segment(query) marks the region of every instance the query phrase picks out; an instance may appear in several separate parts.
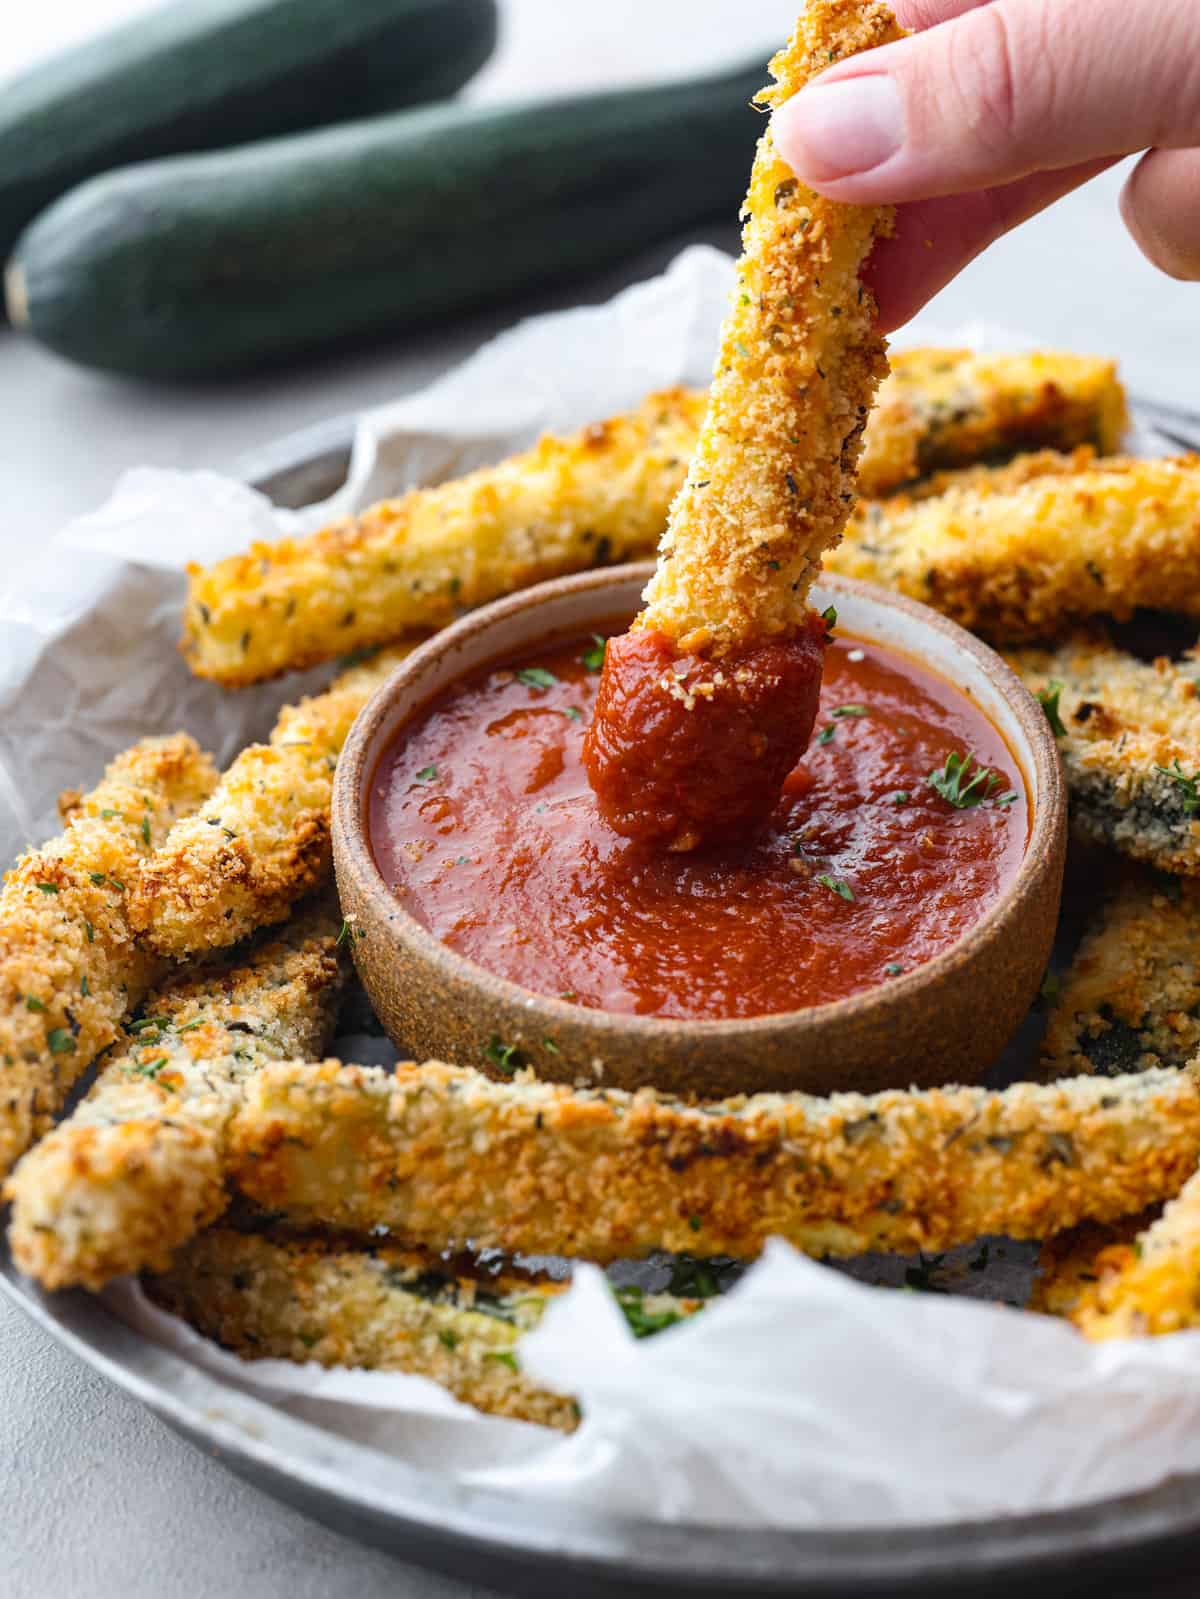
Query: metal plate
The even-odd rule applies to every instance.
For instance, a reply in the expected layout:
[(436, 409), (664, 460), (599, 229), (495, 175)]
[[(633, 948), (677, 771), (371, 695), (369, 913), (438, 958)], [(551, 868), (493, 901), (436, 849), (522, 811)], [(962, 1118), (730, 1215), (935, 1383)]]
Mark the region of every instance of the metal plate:
[[(16, 1272), (6, 1245), (0, 1246), (0, 1288), (53, 1338), (146, 1405), (174, 1429), (265, 1490), (335, 1528), (412, 1561), (491, 1588), (522, 1595), (612, 1596), (636, 1588), (666, 1594), (792, 1595), (820, 1599), (913, 1593), (980, 1599), (1011, 1592), (1016, 1578), (1026, 1595), (1113, 1595), (1124, 1577), (1146, 1593), (1152, 1580), (1193, 1566), (1200, 1543), (1200, 1475), (1174, 1480), (1154, 1490), (1067, 1512), (911, 1529), (800, 1532), (671, 1526), (463, 1488), (298, 1420), (217, 1380), (137, 1334), (82, 1291), (47, 1296)], [(353, 424), (342, 419), (293, 436), (243, 464), (244, 474), (282, 505), (297, 506), (333, 493), (345, 476)], [(1154, 406), (1150, 420), (1181, 443), (1197, 438), (1196, 419)]]

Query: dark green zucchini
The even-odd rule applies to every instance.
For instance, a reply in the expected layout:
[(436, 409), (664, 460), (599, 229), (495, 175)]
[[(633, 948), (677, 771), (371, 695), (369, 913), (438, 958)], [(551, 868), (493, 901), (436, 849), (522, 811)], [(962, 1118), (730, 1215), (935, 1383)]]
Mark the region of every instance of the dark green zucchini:
[(736, 216), (763, 119), (747, 103), (767, 77), (764, 64), (708, 79), (501, 109), (456, 104), (384, 117), (210, 156), (176, 158), (110, 173), (65, 196), (23, 234), (10, 267), (7, 286), (11, 317), (49, 347), (77, 362), (128, 374), (166, 378), (208, 376), (248, 369), (337, 344), (410, 328), (531, 288), (592, 272), (708, 216)]
[(496, 36), (496, 0), (177, 0), (96, 39), (78, 45), (5, 84), (0, 99), (0, 259), (7, 255), (21, 228), (49, 203), (86, 178), (127, 162), (240, 143), (445, 98), (469, 79), (492, 53)]

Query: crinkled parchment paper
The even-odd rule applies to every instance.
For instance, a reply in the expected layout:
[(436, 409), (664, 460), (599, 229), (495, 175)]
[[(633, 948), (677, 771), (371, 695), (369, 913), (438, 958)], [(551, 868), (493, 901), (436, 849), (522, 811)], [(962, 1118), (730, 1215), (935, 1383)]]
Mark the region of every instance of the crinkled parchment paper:
[[(182, 1354), (302, 1417), (461, 1480), (645, 1516), (776, 1527), (914, 1523), (1054, 1508), (1148, 1486), (1175, 1471), (1200, 1469), (1200, 1335), (1090, 1347), (1065, 1326), (984, 1301), (868, 1286), (774, 1245), (733, 1291), (691, 1322), (636, 1343), (595, 1269), (587, 1266), (522, 1347), (522, 1362), (536, 1378), (581, 1398), (586, 1420), (571, 1438), (474, 1414), (423, 1379), (235, 1360), (150, 1306), (131, 1283), (110, 1290), (112, 1308)], [(545, 428), (566, 429), (634, 404), (649, 387), (706, 381), (732, 273), (724, 256), (693, 248), (661, 276), (601, 307), (543, 317), (516, 328), (428, 391), (366, 417), (359, 429), (350, 481), (331, 503), (281, 514), (244, 486), (213, 474), (133, 470), (102, 509), (76, 523), (8, 576), (0, 597), (0, 850), (5, 858), (53, 830), (56, 791), (94, 778), (107, 758), (140, 735), (186, 727), (224, 759), (269, 728), (278, 705), (329, 673), (231, 696), (189, 677), (175, 651), (185, 561), (207, 561), (411, 485), (452, 475), (528, 444)], [(1006, 339), (977, 328), (952, 338), (1001, 345)], [(913, 328), (910, 339), (938, 339), (936, 330)]]

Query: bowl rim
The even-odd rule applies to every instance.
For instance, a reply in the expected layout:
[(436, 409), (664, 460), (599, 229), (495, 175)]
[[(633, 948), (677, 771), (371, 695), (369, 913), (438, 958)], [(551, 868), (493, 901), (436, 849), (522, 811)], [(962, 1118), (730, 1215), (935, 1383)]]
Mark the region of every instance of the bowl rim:
[(845, 997), (806, 1008), (742, 1018), (694, 1019), (637, 1015), (584, 1006), (524, 987), (450, 948), (426, 928), (404, 906), (380, 873), (370, 841), (365, 799), (385, 743), (372, 753), (382, 726), (390, 722), (389, 742), (430, 697), (416, 701), (408, 715), (392, 723), (396, 701), (432, 660), (504, 622), (553, 601), (648, 580), (654, 563), (646, 561), (596, 569), (543, 582), (479, 607), (422, 642), (374, 693), (352, 724), (335, 772), (332, 808), (333, 833), (368, 893), (384, 897), (391, 909), (387, 925), (421, 957), (458, 982), (486, 991), (491, 999), (555, 1021), (587, 1025), (597, 1037), (614, 1034), (668, 1040), (683, 1050), (691, 1042), (812, 1032), (887, 1009), (925, 989), (935, 989), (988, 945), (1015, 909), (1036, 891), (1067, 814), (1066, 786), (1056, 740), (1043, 710), (1006, 661), (991, 647), (948, 618), (912, 598), (859, 579), (822, 572), (813, 587), (825, 592), (853, 596), (902, 614), (945, 639), (975, 664), (1010, 710), (1025, 742), (1022, 750), (1000, 729), (1020, 767), (1029, 795), (1032, 821), (1021, 865), (983, 916), (945, 951), (900, 976)]

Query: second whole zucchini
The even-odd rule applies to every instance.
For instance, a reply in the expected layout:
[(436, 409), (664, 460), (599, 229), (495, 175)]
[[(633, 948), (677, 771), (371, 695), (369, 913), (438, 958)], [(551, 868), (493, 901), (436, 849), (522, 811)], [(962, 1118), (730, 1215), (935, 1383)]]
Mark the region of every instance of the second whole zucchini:
[(146, 378), (210, 377), (258, 367), (345, 342), (414, 327), (534, 287), (594, 271), (710, 215), (736, 215), (762, 119), (747, 103), (766, 80), (765, 62), (707, 79), (497, 109), (453, 104), (377, 118), (212, 155), (175, 158), (119, 170), (88, 182), (52, 206), (21, 237), (6, 278), (10, 316), (47, 346), (82, 364)]
[(96, 38), (89, 38), (6, 82), (0, 95), (0, 258), (7, 254), (20, 231), (39, 211), (77, 183), (123, 163), (230, 145), (442, 99), (466, 83), (491, 55), (497, 35), (496, 0), (175, 0)]

